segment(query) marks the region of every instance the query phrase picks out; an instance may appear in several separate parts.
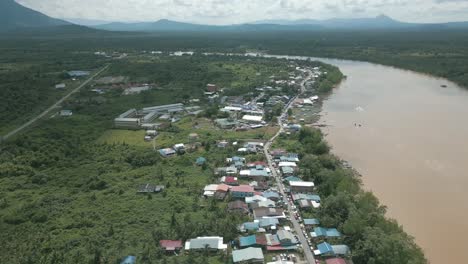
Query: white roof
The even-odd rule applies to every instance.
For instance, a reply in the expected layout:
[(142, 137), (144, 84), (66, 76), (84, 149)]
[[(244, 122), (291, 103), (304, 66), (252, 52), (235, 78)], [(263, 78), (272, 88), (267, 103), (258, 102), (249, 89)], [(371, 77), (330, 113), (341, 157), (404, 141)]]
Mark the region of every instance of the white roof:
[(204, 190), (205, 192), (209, 191), (213, 191), (216, 192), (218, 187), (218, 184), (211, 184), (206, 186), (205, 186)]
[(242, 108), (239, 107), (227, 106), (222, 109), (220, 110), (223, 111), (242, 111)]
[(291, 187), (313, 187), (315, 186), (313, 182), (309, 182), (301, 181), (302, 182), (296, 181), (293, 181), (289, 182), (289, 184)]
[(262, 121), (263, 117), (261, 116), (245, 115), (244, 115), (242, 119), (248, 121), (253, 121), (258, 122)]
[(239, 173), (239, 175), (244, 176), (249, 176), (250, 174), (250, 170), (241, 170)]
[(280, 162), (278, 166), (281, 167), (297, 167), (297, 164), (294, 162)]

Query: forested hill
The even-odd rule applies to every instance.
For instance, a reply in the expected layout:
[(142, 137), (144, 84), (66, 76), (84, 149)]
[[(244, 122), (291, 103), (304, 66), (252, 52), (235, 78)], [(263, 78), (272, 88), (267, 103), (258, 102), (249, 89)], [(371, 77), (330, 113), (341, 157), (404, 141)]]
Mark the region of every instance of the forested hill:
[(58, 26), (71, 25), (71, 23), (61, 20), (50, 17), (34, 10), (28, 8), (17, 3), (13, 0), (2, 0), (0, 3), (0, 31), (6, 31), (27, 28), (55, 27)]

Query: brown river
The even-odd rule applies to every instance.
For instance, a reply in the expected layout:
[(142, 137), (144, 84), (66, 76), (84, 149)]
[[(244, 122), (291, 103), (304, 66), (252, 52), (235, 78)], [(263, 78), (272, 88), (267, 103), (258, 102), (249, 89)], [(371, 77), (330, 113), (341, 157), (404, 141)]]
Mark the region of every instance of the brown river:
[[(396, 219), (424, 250), (429, 261), (434, 264), (453, 263), (464, 263), (468, 241), (468, 157), (468, 91), (448, 81), (408, 71), (368, 63), (339, 61), (328, 61), (338, 66), (348, 78), (324, 103), (321, 122), (330, 126), (324, 130), (335, 154), (348, 161), (362, 174), (365, 187), (375, 193), (383, 204), (388, 205), (388, 216)], [(447, 85), (447, 89), (440, 86)]]
[[(323, 129), (336, 155), (347, 161), (362, 174), (365, 188), (374, 192), (382, 203), (388, 207), (388, 216), (397, 219), (406, 232), (414, 236), (418, 245), (422, 248), (431, 264), (467, 263), (465, 250), (468, 245), (468, 123), (468, 91), (446, 80), (417, 73), (364, 62), (357, 62), (329, 59), (317, 59), (338, 66), (348, 78), (324, 101), (320, 122), (329, 126)], [(264, 56), (297, 59), (306, 59), (306, 57), (270, 56)]]

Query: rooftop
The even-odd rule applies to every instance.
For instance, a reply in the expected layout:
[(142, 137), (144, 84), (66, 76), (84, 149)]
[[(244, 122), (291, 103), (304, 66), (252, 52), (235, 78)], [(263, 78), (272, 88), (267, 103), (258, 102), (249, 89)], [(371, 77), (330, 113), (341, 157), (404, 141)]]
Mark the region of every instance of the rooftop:
[(232, 252), (233, 257), (233, 261), (234, 263), (248, 261), (264, 261), (264, 256), (262, 250), (259, 248), (245, 248), (247, 249), (237, 250)]

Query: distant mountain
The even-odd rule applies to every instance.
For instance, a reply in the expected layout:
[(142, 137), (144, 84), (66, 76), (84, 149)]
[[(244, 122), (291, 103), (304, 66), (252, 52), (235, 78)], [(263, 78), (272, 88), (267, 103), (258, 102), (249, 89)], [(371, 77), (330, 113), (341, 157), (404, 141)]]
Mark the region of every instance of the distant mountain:
[(324, 29), (358, 30), (387, 29), (427, 30), (458, 29), (468, 29), (468, 22), (433, 23), (432, 24), (422, 23), (413, 23), (401, 22), (385, 15), (382, 15), (372, 18), (339, 19), (339, 18), (324, 20), (314, 20), (310, 19), (294, 20), (266, 20), (254, 22), (254, 24), (261, 24), (266, 23), (282, 25), (313, 25), (322, 27)]
[(29, 28), (54, 27), (67, 25), (71, 25), (71, 23), (61, 20), (52, 18), (41, 13), (28, 8), (17, 3), (13, 0), (0, 0), (0, 31), (6, 31), (18, 29)]
[(97, 29), (113, 31), (140, 31), (147, 32), (170, 31), (262, 31), (285, 30), (308, 30), (321, 28), (320, 26), (298, 25), (289, 25), (267, 24), (268, 23), (260, 24), (249, 24), (227, 25), (222, 26), (212, 25), (205, 25), (179, 22), (164, 19), (154, 22), (126, 23), (120, 23), (118, 22), (94, 26)]

